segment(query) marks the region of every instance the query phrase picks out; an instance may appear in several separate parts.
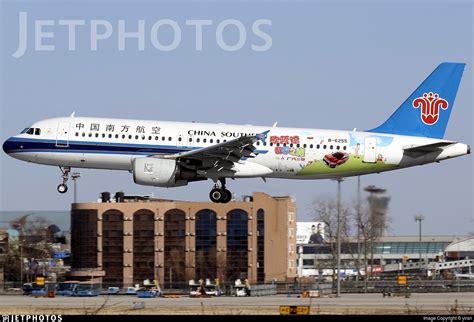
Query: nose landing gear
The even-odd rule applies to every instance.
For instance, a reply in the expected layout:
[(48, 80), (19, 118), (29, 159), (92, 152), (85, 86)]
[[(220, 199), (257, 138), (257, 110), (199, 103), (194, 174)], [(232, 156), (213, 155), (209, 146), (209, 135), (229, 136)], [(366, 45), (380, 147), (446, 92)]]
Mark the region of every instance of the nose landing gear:
[(226, 203), (230, 202), (232, 198), (232, 194), (225, 186), (225, 178), (221, 178), (219, 179), (220, 185), (216, 182), (213, 189), (211, 190), (210, 195), (209, 195), (212, 202), (217, 203)]
[(60, 171), (61, 170), (63, 174), (62, 175), (63, 183), (58, 185), (57, 190), (59, 193), (63, 194), (67, 192), (68, 190), (68, 188), (66, 184), (69, 178), (69, 174), (71, 170), (71, 168), (69, 167), (63, 167), (65, 168), (60, 167)]

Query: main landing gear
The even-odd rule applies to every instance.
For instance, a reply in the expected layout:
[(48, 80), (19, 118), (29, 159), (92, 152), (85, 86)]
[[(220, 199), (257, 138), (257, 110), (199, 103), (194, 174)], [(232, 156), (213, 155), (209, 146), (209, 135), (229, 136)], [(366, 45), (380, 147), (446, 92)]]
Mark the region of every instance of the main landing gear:
[(218, 181), (220, 182), (220, 186), (216, 181), (216, 183), (211, 191), (209, 196), (210, 196), (211, 201), (215, 203), (227, 203), (231, 201), (232, 197), (232, 193), (228, 190), (226, 189), (225, 184), (226, 186), (225, 178), (220, 178)]
[(59, 193), (63, 194), (67, 192), (68, 190), (68, 188), (66, 184), (69, 178), (69, 174), (71, 170), (71, 168), (69, 167), (63, 167), (65, 168), (60, 167), (61, 170), (63, 174), (62, 175), (63, 183), (58, 185), (57, 190)]

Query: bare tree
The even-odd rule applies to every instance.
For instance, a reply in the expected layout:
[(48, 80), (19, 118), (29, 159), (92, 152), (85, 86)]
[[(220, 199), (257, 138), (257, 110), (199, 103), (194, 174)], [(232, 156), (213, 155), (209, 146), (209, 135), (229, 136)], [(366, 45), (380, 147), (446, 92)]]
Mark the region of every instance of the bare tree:
[[(322, 222), (325, 224), (324, 231), (325, 241), (327, 241), (323, 247), (329, 247), (331, 258), (329, 261), (319, 261), (315, 264), (321, 276), (321, 270), (327, 268), (333, 269), (332, 279), (334, 284), (336, 273), (337, 260), (336, 256), (337, 248), (336, 242), (337, 236), (337, 201), (331, 198), (326, 198), (324, 199), (319, 199), (314, 202), (312, 206), (314, 220)], [(348, 241), (350, 234), (350, 212), (348, 208), (341, 204), (340, 220), (341, 244)]]
[[(355, 212), (355, 217), (354, 219), (359, 229), (360, 235), (360, 240), (362, 245), (361, 250), (363, 253), (363, 262), (365, 275), (364, 282), (364, 286), (365, 292), (367, 289), (367, 281), (369, 276), (368, 267), (369, 257), (370, 255), (371, 272), (373, 272), (374, 256), (374, 246), (376, 241), (380, 237), (378, 233), (381, 229), (384, 230), (388, 229), (390, 222), (390, 218), (388, 217), (384, 220), (382, 228), (380, 222), (375, 222), (371, 214), (371, 210), (368, 202), (364, 202), (364, 203), (360, 205), (360, 213)], [(357, 265), (359, 266), (359, 262)]]
[[(52, 257), (53, 250), (51, 245), (54, 233), (50, 229), (53, 225), (43, 217), (37, 217), (31, 218), (29, 214), (28, 214), (10, 222), (11, 228), (18, 231), (18, 240), (12, 243), (12, 247), (10, 249), (12, 259), (17, 259), (15, 267), (7, 268), (8, 271), (13, 271), (17, 270), (19, 274), (13, 274), (14, 276), (18, 275), (18, 280), (22, 280), (23, 270), (27, 275), (27, 280), (32, 281), (38, 272), (39, 266), (37, 260), (40, 259), (48, 259)], [(28, 264), (25, 268), (24, 264), (25, 258)]]

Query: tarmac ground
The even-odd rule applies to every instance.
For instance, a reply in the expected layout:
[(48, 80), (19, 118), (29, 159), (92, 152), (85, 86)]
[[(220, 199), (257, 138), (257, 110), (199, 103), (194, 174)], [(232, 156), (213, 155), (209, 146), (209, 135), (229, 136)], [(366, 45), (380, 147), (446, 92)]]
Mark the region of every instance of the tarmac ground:
[(83, 315), (106, 314), (172, 314), (213, 315), (217, 314), (234, 315), (248, 314), (261, 315), (280, 315), (280, 306), (310, 306), (310, 314), (395, 314), (474, 315), (474, 292), (461, 292), (459, 293), (412, 293), (410, 297), (400, 296), (383, 297), (382, 294), (342, 294), (340, 298), (330, 297), (312, 298), (290, 297), (282, 295), (255, 297), (230, 297), (226, 296), (209, 298), (192, 298), (185, 296), (162, 298), (138, 298), (134, 296), (64, 297), (47, 298), (16, 295), (0, 296), (0, 314), (78, 314)]

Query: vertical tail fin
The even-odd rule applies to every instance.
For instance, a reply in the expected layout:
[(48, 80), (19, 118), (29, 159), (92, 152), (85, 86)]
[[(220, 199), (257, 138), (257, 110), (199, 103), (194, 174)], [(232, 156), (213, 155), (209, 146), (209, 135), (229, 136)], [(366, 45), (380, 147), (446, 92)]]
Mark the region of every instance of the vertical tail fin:
[(442, 139), (444, 136), (445, 132), (463, 72), (465, 64), (461, 63), (445, 63), (440, 64), (407, 99), (383, 124), (376, 128), (369, 130), (369, 132), (383, 133), (414, 136), (419, 136)]

